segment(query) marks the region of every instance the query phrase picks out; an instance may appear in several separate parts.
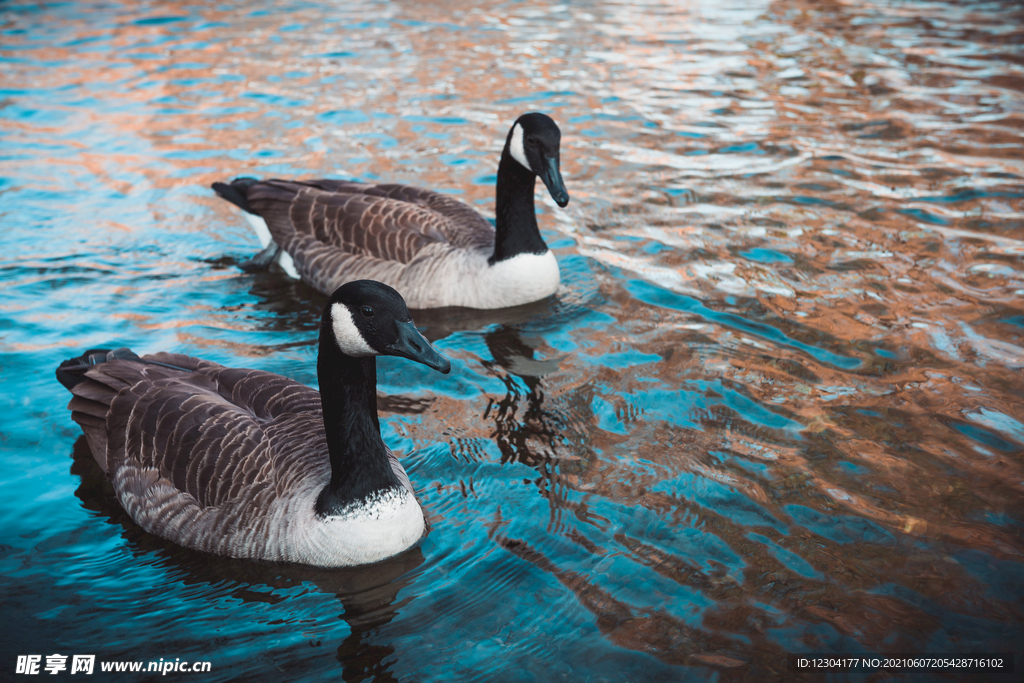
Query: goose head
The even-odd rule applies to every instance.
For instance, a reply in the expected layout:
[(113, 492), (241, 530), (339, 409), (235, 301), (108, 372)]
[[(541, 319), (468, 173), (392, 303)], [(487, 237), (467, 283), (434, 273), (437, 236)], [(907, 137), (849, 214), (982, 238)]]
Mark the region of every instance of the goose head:
[(511, 157), (527, 170), (541, 178), (555, 202), (561, 207), (565, 207), (569, 202), (569, 196), (560, 173), (559, 162), (561, 133), (556, 123), (548, 116), (542, 113), (532, 112), (519, 117), (510, 130), (506, 143), (506, 150)]
[(418, 362), (446, 374), (451, 370), (450, 361), (435, 350), (416, 328), (403, 298), (396, 290), (382, 283), (368, 280), (345, 283), (333, 293), (325, 310), (323, 330), (343, 354), (355, 358), (382, 355), (399, 356)]

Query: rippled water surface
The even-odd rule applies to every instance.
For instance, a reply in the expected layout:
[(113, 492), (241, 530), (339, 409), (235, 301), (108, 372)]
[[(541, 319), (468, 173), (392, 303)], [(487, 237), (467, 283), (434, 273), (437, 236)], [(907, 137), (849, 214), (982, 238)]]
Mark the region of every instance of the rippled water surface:
[[(0, 3), (0, 416), (0, 564), (3, 671), (12, 672), (16, 654), (96, 654), (100, 660), (207, 659), (213, 671), (194, 680), (771, 680), (800, 678), (786, 669), (785, 652), (1008, 652), (1024, 641), (1024, 14), (1015, 3), (796, 1), (501, 2), (35, 2)], [(324, 176), (405, 182), (452, 192), (490, 216), (498, 153), (512, 119), (529, 109), (549, 112), (563, 127), (562, 165), (572, 201), (566, 210), (539, 201), (541, 228), (561, 263), (564, 287), (552, 300), (512, 311), (424, 313), (415, 317), (454, 365), (448, 377), (396, 358), (379, 362), (384, 439), (399, 452), (432, 517), (433, 533), (416, 549), (379, 567), (333, 572), (231, 561), (186, 551), (145, 534), (116, 506), (65, 407), (68, 395), (52, 376), (58, 362), (93, 346), (127, 345), (140, 352), (168, 350), (281, 373), (315, 385), (316, 329), (323, 296), (277, 272), (246, 275), (235, 266), (259, 249), (240, 214), (207, 188), (231, 176)]]

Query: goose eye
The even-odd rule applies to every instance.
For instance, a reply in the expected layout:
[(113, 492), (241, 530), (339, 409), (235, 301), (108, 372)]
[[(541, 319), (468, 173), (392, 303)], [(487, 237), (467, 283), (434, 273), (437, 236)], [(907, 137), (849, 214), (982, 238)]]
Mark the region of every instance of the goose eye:
[(536, 139), (533, 135), (529, 135), (526, 140), (527, 142), (528, 143), (532, 145), (536, 144)]
[(372, 307), (368, 306), (362, 306), (360, 311), (364, 317), (374, 317), (374, 312)]

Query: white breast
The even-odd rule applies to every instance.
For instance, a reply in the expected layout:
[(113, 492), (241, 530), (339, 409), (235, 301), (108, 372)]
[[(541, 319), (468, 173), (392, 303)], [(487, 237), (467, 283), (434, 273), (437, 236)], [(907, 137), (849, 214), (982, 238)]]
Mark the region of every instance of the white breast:
[(486, 270), (478, 274), (475, 288), (481, 304), (477, 308), (499, 308), (523, 304), (539, 300), (551, 295), (557, 290), (560, 279), (560, 272), (556, 258), (550, 250), (540, 254), (521, 254), (509, 259), (488, 266)]
[(277, 553), (283, 560), (325, 567), (349, 566), (373, 563), (395, 555), (412, 546), (424, 535), (425, 527), (423, 512), (413, 494), (403, 487), (394, 489), (350, 509), (340, 516), (320, 517), (314, 512), (314, 497), (303, 496), (292, 511), (294, 517), (288, 521), (287, 528), (278, 538), (281, 543)]
[(432, 267), (432, 273), (418, 273), (415, 268), (406, 269), (399, 282), (393, 285), (402, 293), (411, 308), (429, 308), (443, 306), (458, 306), (481, 309), (495, 309), (521, 305), (542, 299), (555, 293), (561, 280), (557, 260), (551, 251), (540, 254), (522, 254), (492, 265), (487, 262), (488, 254), (464, 250), (458, 250), (448, 255), (444, 262)]

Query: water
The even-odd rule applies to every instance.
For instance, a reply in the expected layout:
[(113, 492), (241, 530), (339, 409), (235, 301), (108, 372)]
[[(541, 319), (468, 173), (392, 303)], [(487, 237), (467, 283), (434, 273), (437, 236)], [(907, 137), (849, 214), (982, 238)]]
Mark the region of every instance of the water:
[[(1024, 583), (1024, 161), (1024, 14), (1014, 2), (771, 3), (758, 1), (503, 3), (21, 3), (0, 4), (0, 176), (0, 415), (0, 571), (5, 672), (18, 654), (96, 654), (99, 660), (206, 660), (213, 668), (201, 680), (775, 680), (786, 677), (785, 652), (1020, 652)], [(563, 126), (562, 168), (573, 201), (563, 212), (544, 196), (539, 223), (562, 264), (564, 288), (554, 300), (503, 313), (418, 314), (417, 320), (454, 363), (449, 377), (396, 358), (379, 362), (385, 439), (402, 457), (430, 513), (434, 531), (417, 549), (376, 568), (334, 572), (237, 562), (189, 552), (142, 533), (115, 504), (65, 408), (68, 397), (51, 374), (60, 361), (93, 346), (125, 345), (143, 353), (167, 350), (273, 371), (315, 385), (316, 324), (325, 297), (277, 273), (246, 275), (235, 266), (259, 248), (240, 215), (207, 188), (231, 176), (328, 176), (404, 182), (445, 190), (490, 213), (498, 150), (512, 120), (526, 110), (546, 110)]]

